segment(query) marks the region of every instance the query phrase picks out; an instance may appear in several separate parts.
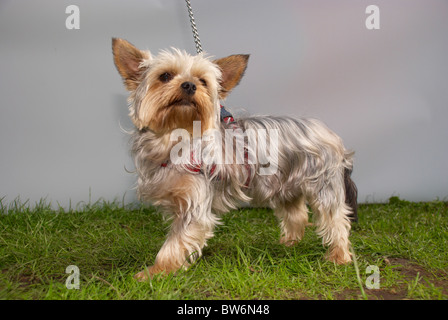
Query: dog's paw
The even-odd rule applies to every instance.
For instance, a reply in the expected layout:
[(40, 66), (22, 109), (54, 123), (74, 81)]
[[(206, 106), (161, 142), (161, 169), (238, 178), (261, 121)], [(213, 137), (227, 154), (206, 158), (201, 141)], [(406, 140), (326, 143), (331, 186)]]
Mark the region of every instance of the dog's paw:
[(149, 273), (147, 269), (140, 272), (135, 275), (134, 274), (134, 279), (135, 279), (140, 282), (142, 282), (146, 281), (150, 278), (152, 278), (152, 277)]
[(326, 259), (329, 261), (339, 265), (347, 264), (352, 262), (351, 253), (347, 250), (349, 249), (336, 248), (332, 248), (326, 255)]
[(297, 244), (300, 241), (297, 239), (293, 239), (285, 237), (283, 237), (280, 239), (280, 243), (288, 247), (291, 247)]
[(158, 268), (155, 268), (155, 266), (152, 266), (138, 273), (133, 278), (140, 282), (143, 282), (153, 278), (156, 274), (159, 274), (163, 272), (164, 271)]

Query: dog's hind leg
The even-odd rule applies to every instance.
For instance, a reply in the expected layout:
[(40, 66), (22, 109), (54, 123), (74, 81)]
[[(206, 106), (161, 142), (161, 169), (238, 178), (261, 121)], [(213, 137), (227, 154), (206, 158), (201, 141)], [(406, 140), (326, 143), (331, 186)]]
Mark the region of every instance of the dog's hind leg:
[(324, 245), (328, 245), (329, 249), (326, 255), (326, 259), (337, 264), (343, 264), (351, 262), (350, 244), (349, 235), (351, 226), (349, 218), (352, 212), (345, 202), (344, 191), (343, 186), (337, 187), (340, 184), (332, 184), (331, 182), (326, 186), (313, 199), (309, 199), (313, 213), (315, 223), (317, 228), (316, 232), (322, 239)]
[(305, 230), (305, 228), (308, 224), (308, 212), (304, 197), (300, 196), (297, 200), (291, 203), (275, 208), (275, 215), (279, 218), (282, 235), (279, 242), (287, 246), (293, 246), (303, 238)]

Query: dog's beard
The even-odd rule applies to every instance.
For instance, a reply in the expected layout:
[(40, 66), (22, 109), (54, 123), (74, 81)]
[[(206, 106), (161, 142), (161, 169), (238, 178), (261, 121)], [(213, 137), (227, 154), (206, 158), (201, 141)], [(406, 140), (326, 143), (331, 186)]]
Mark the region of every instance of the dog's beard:
[[(179, 90), (163, 90), (158, 86), (154, 86), (147, 92), (136, 92), (134, 95), (134, 102), (131, 109), (131, 116), (139, 129), (146, 128), (160, 134), (165, 134), (177, 129), (184, 129), (192, 133), (194, 121), (200, 121), (202, 132), (210, 128), (214, 127), (213, 119), (215, 119), (216, 109), (213, 107), (217, 104), (204, 89), (201, 93), (199, 89), (194, 96), (190, 96), (183, 93)], [(174, 89), (179, 86), (173, 85)]]
[(177, 99), (165, 106), (161, 107), (154, 113), (149, 121), (149, 128), (155, 132), (161, 134), (169, 133), (176, 129), (184, 129), (191, 133), (193, 132), (193, 126), (196, 121), (200, 121), (202, 134), (206, 130), (212, 127), (212, 123), (211, 121), (214, 117), (214, 111), (212, 105), (209, 103), (205, 105), (200, 103), (196, 100), (190, 99)]
[(159, 111), (157, 115), (153, 125), (156, 132), (170, 131), (176, 129), (180, 128), (185, 129), (190, 132), (193, 128), (193, 121), (201, 121), (201, 114), (198, 107), (192, 102), (182, 100), (174, 102), (172, 105), (166, 107)]

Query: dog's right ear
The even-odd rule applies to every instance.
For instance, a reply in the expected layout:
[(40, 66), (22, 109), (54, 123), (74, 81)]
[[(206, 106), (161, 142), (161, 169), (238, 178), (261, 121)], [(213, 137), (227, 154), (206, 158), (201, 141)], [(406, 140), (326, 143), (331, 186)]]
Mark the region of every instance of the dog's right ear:
[(122, 77), (127, 90), (131, 91), (135, 90), (141, 81), (142, 74), (146, 67), (140, 67), (141, 63), (145, 60), (150, 59), (150, 52), (142, 51), (138, 49), (126, 40), (118, 38), (112, 38), (112, 46), (115, 66)]

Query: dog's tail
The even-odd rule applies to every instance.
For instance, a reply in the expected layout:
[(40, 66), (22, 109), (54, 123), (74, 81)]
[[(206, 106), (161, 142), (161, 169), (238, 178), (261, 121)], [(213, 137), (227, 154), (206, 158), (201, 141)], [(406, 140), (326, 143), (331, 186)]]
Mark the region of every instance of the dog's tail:
[[(344, 174), (345, 196), (345, 203), (351, 208), (352, 212), (349, 216), (351, 221), (354, 222), (358, 222), (358, 217), (357, 208), (358, 210), (357, 198), (358, 192), (357, 187), (351, 178), (351, 174), (353, 169), (352, 165), (350, 165), (344, 168)], [(352, 161), (346, 158), (346, 161), (351, 163)], [(351, 158), (352, 154), (351, 154), (347, 157)]]

